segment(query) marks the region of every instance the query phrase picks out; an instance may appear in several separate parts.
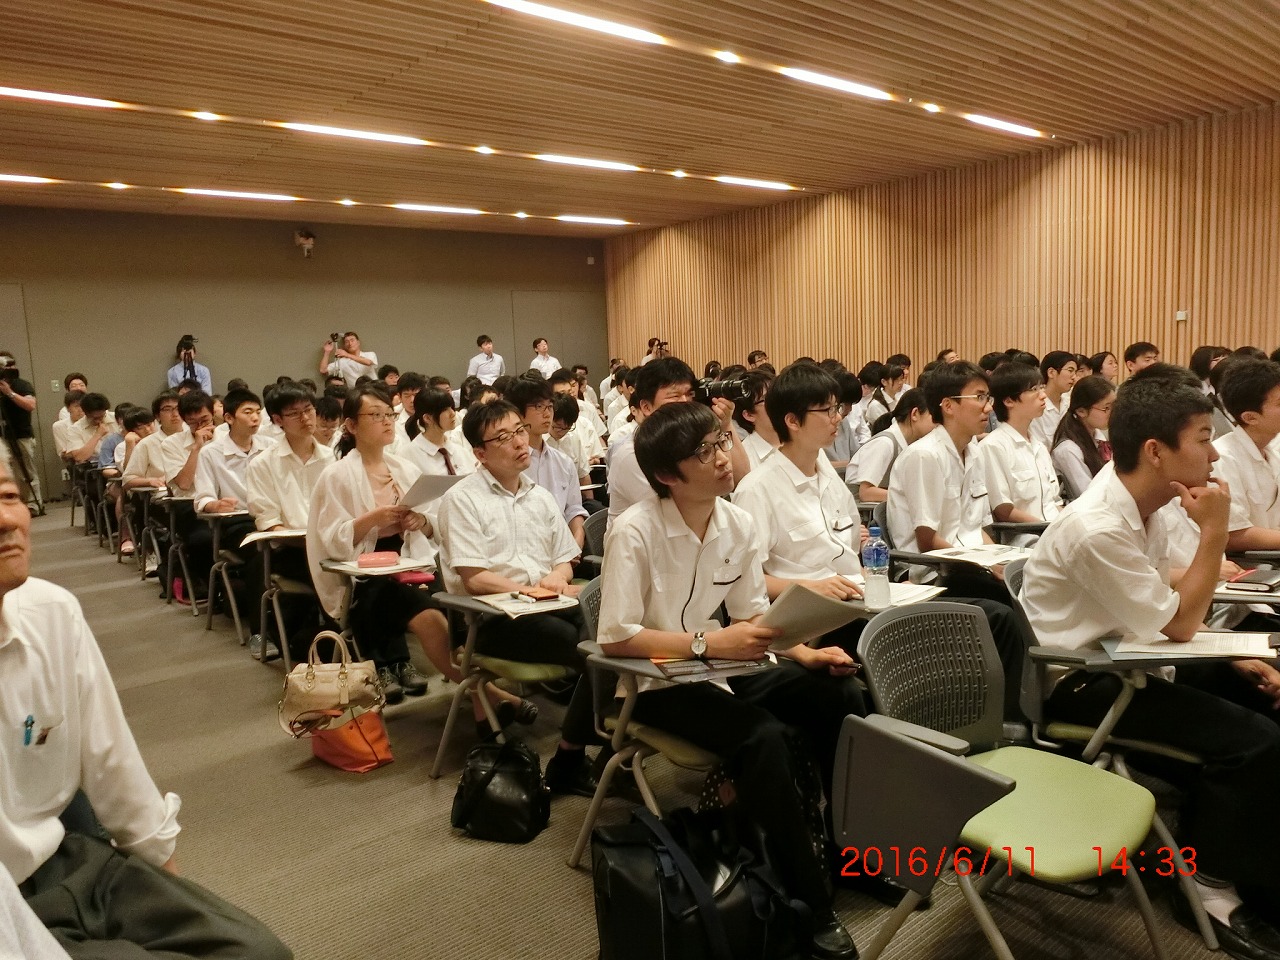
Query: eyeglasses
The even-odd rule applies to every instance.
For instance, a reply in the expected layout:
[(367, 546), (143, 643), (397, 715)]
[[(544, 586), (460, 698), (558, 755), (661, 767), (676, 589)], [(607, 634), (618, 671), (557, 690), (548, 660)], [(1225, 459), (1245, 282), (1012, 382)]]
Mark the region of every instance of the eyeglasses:
[(567, 426), (559, 422), (553, 422), (551, 429), (553, 434), (567, 435), (576, 431), (576, 424), (572, 426)]
[(849, 412), (851, 408), (849, 404), (842, 403), (820, 408), (810, 408), (805, 412), (825, 414), (830, 420), (836, 420), (844, 418)]
[(541, 401), (529, 405), (527, 409), (530, 409), (537, 412), (545, 412), (554, 408), (554, 403), (551, 401)]
[(301, 420), (315, 417), (316, 413), (314, 407), (308, 407), (303, 409), (281, 413), (282, 418), (288, 420)]
[(397, 419), (398, 415), (395, 411), (389, 411), (384, 413), (378, 412), (360, 413), (359, 416), (376, 422), (387, 423), (393, 422)]
[(492, 443), (502, 446), (510, 445), (516, 437), (527, 437), (529, 432), (528, 427), (522, 424), (513, 430), (500, 433), (494, 437), (483, 441), (483, 445)]
[(712, 461), (716, 449), (728, 454), (733, 448), (733, 438), (729, 433), (721, 432), (715, 441), (705, 441), (699, 444), (690, 456), (696, 456), (701, 463), (706, 464)]
[(978, 400), (983, 407), (989, 405), (994, 401), (990, 393), (982, 392), (970, 395), (955, 395), (948, 398), (956, 400), (971, 399)]
[(1109, 403), (1105, 405), (1094, 405), (1089, 408), (1090, 410), (1109, 415), (1112, 409), (1113, 403)]

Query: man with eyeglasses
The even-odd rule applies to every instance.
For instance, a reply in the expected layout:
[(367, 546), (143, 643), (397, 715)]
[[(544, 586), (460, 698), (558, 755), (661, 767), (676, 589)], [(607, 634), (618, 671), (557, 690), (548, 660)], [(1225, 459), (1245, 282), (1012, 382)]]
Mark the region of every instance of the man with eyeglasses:
[[(580, 553), (560, 506), (549, 491), (534, 483), (527, 474), (530, 463), (529, 431), (518, 409), (503, 399), (474, 407), (462, 425), (480, 467), (450, 488), (440, 503), (437, 527), (441, 550), (441, 569), (448, 592), (465, 596), (521, 591), (532, 586), (575, 597), (581, 588), (571, 584), (573, 559)], [(487, 618), (477, 639), (477, 650), (488, 655), (520, 661), (562, 664), (584, 672), (576, 685), (562, 725), (562, 739), (555, 755), (546, 766), (546, 783), (554, 793), (593, 796), (596, 784), (585, 756), (584, 745), (595, 740), (592, 695), (577, 645), (583, 637), (583, 622), (577, 608), (515, 619), (504, 617)]]
[(1043, 414), (1030, 424), (1030, 433), (1048, 449), (1052, 449), (1054, 435), (1063, 415), (1067, 412), (1071, 389), (1077, 377), (1078, 370), (1075, 354), (1061, 350), (1048, 352), (1041, 360), (1040, 371), (1043, 380), (1046, 404)]
[(505, 399), (521, 412), (523, 424), (527, 429), (530, 460), (526, 473), (529, 478), (552, 494), (561, 509), (575, 542), (581, 548), (585, 541), (584, 524), (588, 512), (583, 505), (576, 467), (569, 456), (545, 444), (545, 437), (551, 430), (554, 407), (551, 386), (544, 380), (536, 381), (522, 377), (514, 380), (506, 393)]

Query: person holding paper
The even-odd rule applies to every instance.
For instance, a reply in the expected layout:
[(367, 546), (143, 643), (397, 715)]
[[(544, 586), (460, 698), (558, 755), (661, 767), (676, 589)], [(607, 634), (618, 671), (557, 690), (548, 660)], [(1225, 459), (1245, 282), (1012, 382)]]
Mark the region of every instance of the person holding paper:
[[(1192, 376), (1163, 365), (1132, 377), (1118, 390), (1110, 424), (1114, 472), (1105, 471), (1051, 523), (1026, 562), (1021, 600), (1031, 625), (1042, 642), (1075, 649), (1097, 646), (1100, 636), (1122, 634), (1187, 642), (1202, 628), (1213, 596), (1228, 536), (1231, 494), (1227, 483), (1210, 481), (1211, 466), (1219, 456), (1212, 443), (1211, 403)], [(1204, 666), (1178, 666), (1175, 681), (1154, 675), (1138, 690), (1115, 728), (1116, 736), (1160, 742), (1204, 757), (1203, 765), (1162, 767), (1162, 773), (1190, 794), (1181, 824), (1183, 842), (1196, 849), (1199, 882), (1206, 876), (1234, 884), (1234, 888), (1204, 886), (1206, 905), (1219, 936), (1235, 956), (1280, 957), (1280, 933), (1267, 922), (1280, 918), (1280, 877), (1267, 844), (1258, 842), (1258, 819), (1280, 802), (1280, 672), (1263, 661), (1238, 661)], [(1046, 703), (1046, 714), (1057, 721), (1097, 725), (1114, 702), (1122, 682), (1114, 674), (1075, 672), (1058, 679)], [(1167, 539), (1156, 512), (1175, 496), (1199, 530), (1198, 547), (1176, 587), (1170, 585)]]
[[(764, 572), (754, 548), (754, 525), (749, 515), (721, 498), (733, 488), (732, 443), (720, 419), (701, 404), (672, 403), (651, 411), (635, 433), (637, 463), (659, 499), (636, 502), (615, 521), (606, 538), (599, 640), (610, 656), (648, 658), (710, 657), (745, 661), (762, 658), (779, 633), (756, 623), (768, 607)], [(812, 671), (785, 657), (777, 668), (721, 681), (681, 684), (642, 680), (633, 718), (680, 736), (730, 761), (738, 801), (765, 828), (774, 864), (788, 893), (809, 905), (815, 917), (814, 957), (856, 958), (856, 947), (832, 910), (822, 859), (816, 855), (795, 782), (801, 740), (788, 727), (799, 728), (818, 762), (829, 794), (836, 740), (844, 715), (866, 713), (852, 678), (831, 676), (830, 668), (846, 673), (851, 660), (838, 646), (819, 651), (793, 647), (811, 661)], [(723, 602), (733, 623), (724, 628), (713, 618)]]

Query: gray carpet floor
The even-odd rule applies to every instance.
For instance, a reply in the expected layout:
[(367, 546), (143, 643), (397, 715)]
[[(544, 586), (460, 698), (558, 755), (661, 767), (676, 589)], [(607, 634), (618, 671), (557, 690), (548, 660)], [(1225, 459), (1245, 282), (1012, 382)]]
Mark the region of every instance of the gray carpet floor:
[[(140, 581), (133, 564), (120, 564), (68, 522), (67, 507), (55, 505), (33, 525), (34, 573), (76, 593), (106, 657), (134, 732), (156, 783), (184, 798), (177, 859), (183, 874), (260, 917), (305, 960), (345, 958), (569, 958), (585, 960), (597, 954), (590, 874), (565, 865), (587, 804), (583, 798), (556, 799), (550, 827), (526, 846), (500, 845), (453, 835), (448, 816), (459, 770), (473, 736), (465, 723), (440, 781), (428, 777), (451, 689), (434, 677), (429, 694), (385, 711), (396, 762), (364, 776), (339, 772), (312, 759), (308, 746), (281, 733), (275, 713), (283, 676), (281, 666), (258, 664), (237, 642), (228, 619), (218, 617), (211, 632), (184, 607), (161, 603), (155, 580)], [(1151, 947), (1124, 886), (1109, 884), (1092, 900), (1080, 900), (1018, 881), (990, 897), (991, 910), (1017, 958), (1080, 958), (1090, 960), (1151, 956)], [(886, 954), (901, 960), (958, 960), (993, 956), (956, 889), (940, 886), (931, 909), (913, 914)], [(888, 910), (858, 893), (839, 892), (837, 909), (859, 943), (866, 944)], [(1170, 919), (1164, 884), (1152, 884), (1168, 954), (1173, 960), (1210, 955), (1201, 942)], [(659, 761), (651, 762), (660, 797), (671, 806), (694, 802), (699, 782)], [(542, 713), (529, 738), (545, 759), (553, 751), (560, 708), (541, 699)], [(611, 799), (603, 818), (625, 820), (628, 805)]]

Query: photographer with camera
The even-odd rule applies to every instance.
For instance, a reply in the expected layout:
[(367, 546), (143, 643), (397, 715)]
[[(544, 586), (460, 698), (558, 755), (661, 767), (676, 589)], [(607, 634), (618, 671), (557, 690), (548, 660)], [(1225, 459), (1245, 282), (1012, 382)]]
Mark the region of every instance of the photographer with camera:
[(189, 334), (181, 336), (176, 348), (177, 363), (168, 369), (166, 377), (167, 388), (176, 389), (183, 381), (194, 380), (200, 384), (201, 390), (208, 394), (213, 394), (213, 389), (211, 375), (208, 367), (197, 362), (195, 344), (199, 341), (193, 336)]
[(639, 366), (647, 365), (652, 360), (668, 357), (670, 354), (666, 348), (670, 345), (668, 342), (657, 337), (649, 338), (646, 354), (641, 360)]
[(15, 357), (7, 351), (0, 351), (0, 430), (2, 437), (3, 456), (11, 465), (11, 473), (17, 481), (30, 510), (35, 515), (42, 515), (44, 511), (36, 462), (36, 442), (32, 418), (36, 405), (33, 385), (20, 378)]
[(341, 376), (348, 390), (354, 388), (358, 379), (363, 376), (371, 377), (375, 374), (378, 361), (375, 353), (362, 351), (359, 336), (353, 330), (340, 335), (334, 331), (323, 345), (323, 355), (318, 368), (319, 372), (328, 376)]
[[(661, 357), (647, 364), (638, 371), (631, 403), (637, 426), (655, 410), (667, 403), (696, 401), (709, 406), (720, 422), (732, 445), (728, 452), (734, 486), (750, 471), (749, 459), (738, 438), (733, 423), (734, 401), (744, 390), (739, 380), (717, 381), (698, 380), (690, 367), (677, 357)], [(610, 447), (609, 486), (609, 524), (634, 503), (656, 496), (637, 461), (631, 435)]]

